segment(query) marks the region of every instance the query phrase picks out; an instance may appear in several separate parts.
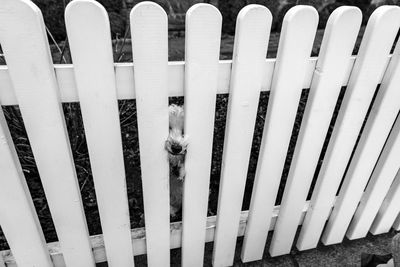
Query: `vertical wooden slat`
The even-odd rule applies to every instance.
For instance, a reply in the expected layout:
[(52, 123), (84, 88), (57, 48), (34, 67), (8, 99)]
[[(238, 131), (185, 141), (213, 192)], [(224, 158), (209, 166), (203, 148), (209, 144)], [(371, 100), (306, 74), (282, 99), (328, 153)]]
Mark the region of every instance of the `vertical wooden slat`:
[(169, 248), (170, 244), (169, 211), (169, 168), (167, 152), (164, 148), (165, 141), (168, 135), (168, 108), (167, 67), (168, 55), (167, 16), (164, 10), (154, 2), (141, 2), (133, 8), (130, 15), (134, 71), (139, 139), (140, 155), (143, 189), (144, 207), (146, 234), (147, 257), (149, 266), (169, 266), (169, 259), (170, 255)]
[(186, 173), (184, 184), (183, 217), (182, 250), (182, 266), (202, 266), (203, 262), (205, 239), (211, 163), (215, 108), (218, 74), (218, 65), (222, 18), (218, 9), (208, 4), (196, 4), (188, 10), (186, 15), (185, 64), (185, 133), (189, 138), (189, 147), (187, 152), (185, 165)]
[[(400, 42), (396, 47), (389, 65), (381, 85), (362, 136), (346, 176), (347, 182), (346, 190), (352, 194), (347, 193), (346, 204), (346, 209), (342, 211), (343, 223), (347, 222), (350, 226), (345, 235), (350, 239), (365, 237), (378, 210), (387, 192), (400, 165), (400, 161), (398, 157), (400, 152), (400, 140), (396, 141), (399, 131), (400, 126), (396, 123), (384, 148), (383, 153), (379, 158), (380, 154), (398, 113), (400, 109), (400, 90), (398, 90), (400, 83)], [(351, 215), (357, 210), (350, 225)], [(362, 195), (362, 200), (357, 209), (357, 205)], [(369, 184), (364, 194), (364, 189), (367, 183)], [(379, 174), (383, 171), (389, 171), (389, 173)], [(375, 163), (379, 159), (378, 163), (374, 170)], [(392, 158), (393, 152), (396, 158)], [(398, 142), (396, 147), (393, 143)], [(368, 183), (372, 171), (372, 176)]]
[(395, 123), (387, 141), (377, 164), (374, 169), (366, 190), (363, 194), (362, 198), (347, 232), (353, 232), (353, 237), (356, 232), (358, 237), (362, 237), (366, 236), (383, 201), (391, 186), (396, 174), (400, 167), (400, 119), (398, 118)]
[[(246, 231), (242, 253), (242, 261), (248, 261), (258, 260), (262, 258), (269, 227), (272, 212), (282, 172), (301, 93), (308, 59), (309, 59), (318, 22), (318, 14), (312, 6), (296, 6), (288, 11), (284, 18), (275, 68), (274, 71), (264, 131), (257, 168), (249, 214), (249, 222)], [(272, 255), (280, 252), (269, 250)]]
[(400, 212), (399, 215), (398, 215), (396, 220), (395, 221), (393, 225), (393, 229), (396, 229), (394, 230), (399, 231), (400, 229)]
[(262, 80), (262, 67), (265, 61), (266, 54), (272, 18), (270, 11), (265, 7), (258, 5), (248, 5), (240, 11), (237, 19), (233, 57), (228, 113), (223, 154), (216, 229), (213, 256), (213, 266), (225, 266), (232, 265), (234, 256), (237, 234), (247, 172), (253, 134)]
[[(384, 233), (389, 232), (396, 219), (400, 213), (400, 169), (397, 173), (393, 183), (392, 184), (389, 191), (384, 200), (378, 212), (370, 229), (370, 232), (375, 235)], [(399, 158), (399, 156), (396, 157)]]
[[(0, 110), (0, 207), (0, 224), (12, 251), (16, 261), (19, 266), (53, 266), (47, 248), (46, 244), (28, 188), (9, 131), (2, 110)], [(3, 257), (0, 253), (0, 266), (5, 267)]]
[[(327, 164), (325, 169), (321, 170), (324, 176), (338, 181), (342, 178), (370, 104), (376, 88), (387, 66), (387, 58), (400, 25), (400, 8), (395, 6), (382, 6), (375, 11), (371, 16), (369, 22), (373, 28), (367, 26), (358, 55), (361, 59), (356, 61), (343, 103), (336, 123), (340, 123), (332, 135), (325, 160)], [(362, 180), (368, 179), (371, 173), (369, 172), (363, 177), (355, 177), (355, 179), (345, 179), (331, 215), (329, 219), (322, 237), (322, 242), (327, 245), (342, 242), (349, 224), (365, 186), (365, 182)], [(370, 118), (367, 124), (363, 135), (353, 158), (353, 163), (358, 161), (358, 154), (364, 146), (368, 131), (373, 120)], [(371, 148), (375, 149), (374, 144), (375, 141), (384, 143), (384, 139), (379, 141), (371, 138)], [(372, 167), (359, 165), (360, 173)], [(351, 164), (346, 176), (352, 174), (355, 166)], [(390, 129), (393, 120), (388, 125), (381, 125)], [(379, 155), (380, 150), (383, 146), (380, 146), (377, 153)], [(375, 162), (367, 160), (373, 166)], [(397, 110), (393, 118), (397, 115)], [(372, 137), (376, 137), (373, 133)]]
[[(72, 57), (76, 82), (78, 91), (90, 159), (104, 239), (108, 266), (134, 266), (130, 229), (129, 212), (122, 145), (115, 77), (113, 59), (109, 20), (105, 8), (95, 1), (91, 0), (75, 0), (68, 5), (65, 13), (66, 25)], [(90, 20), (86, 19), (90, 15)]]
[[(377, 85), (379, 83), (387, 65), (387, 59), (395, 34), (394, 26), (389, 26), (387, 30), (382, 30), (391, 19), (385, 20), (385, 15), (390, 13), (391, 9), (387, 7), (381, 7), (372, 15), (366, 29), (356, 62), (353, 68), (348, 86), (336, 124), (315, 186), (312, 197), (311, 202), (312, 209), (308, 211), (302, 228), (300, 234), (302, 243), (301, 248), (304, 249), (316, 247), (335, 200), (337, 190), (351, 153), (369, 105)], [(386, 39), (390, 36), (391, 40)]]
[[(6, 267), (3, 255), (1, 253), (0, 256), (0, 267)], [(27, 264), (31, 264), (33, 263), (29, 263)], [(43, 265), (46, 266), (46, 264)]]
[(346, 72), (346, 65), (351, 54), (359, 31), (362, 15), (361, 11), (355, 7), (340, 7), (333, 12), (329, 18), (322, 42), (318, 60), (314, 74), (304, 114), (303, 119), (286, 184), (281, 204), (280, 213), (276, 225), (271, 246), (275, 256), (289, 253), (293, 243), (302, 211), (319, 158), (330, 122), (341, 88)]
[[(385, 70), (387, 65), (387, 55), (389, 54), (400, 25), (400, 8), (395, 6), (382, 6), (371, 15), (370, 21), (374, 26), (373, 30), (367, 26), (358, 56), (364, 60), (359, 64), (355, 63), (353, 74), (348, 86), (344, 102), (339, 113), (338, 121), (340, 124), (329, 145), (334, 148), (328, 150), (326, 158), (327, 166), (325, 174), (329, 176), (333, 175), (338, 181), (342, 177), (347, 164), (344, 160), (349, 160), (374, 92), (382, 74)], [(336, 202), (322, 237), (322, 242), (327, 245), (341, 242), (343, 238), (360, 199), (366, 183), (376, 162), (373, 157), (380, 152), (397, 112), (392, 113), (396, 102), (387, 111), (382, 113), (383, 117), (388, 116), (394, 119), (388, 121), (384, 119), (377, 123), (376, 134), (369, 135), (369, 131), (375, 121), (373, 113), (366, 125), (365, 130), (357, 148)], [(363, 149), (367, 145), (365, 159), (358, 165), (359, 154)], [(351, 177), (354, 171), (359, 171), (359, 176)], [(365, 67), (363, 74), (359, 68), (363, 63)], [(380, 131), (387, 132), (383, 137), (379, 138)], [(368, 153), (372, 153), (370, 161)], [(370, 172), (363, 173), (364, 169)], [(375, 143), (381, 146), (375, 147)], [(367, 144), (367, 139), (371, 145)], [(330, 169), (334, 166), (335, 170)]]
[(0, 41), (5, 54), (10, 74), (36, 162), (63, 252), (66, 264), (70, 266), (94, 266), (94, 261), (88, 237), (88, 232), (83, 207), (64, 119), (56, 80), (52, 63), (43, 19), (40, 11), (31, 1), (23, 0), (1, 0), (0, 5)]

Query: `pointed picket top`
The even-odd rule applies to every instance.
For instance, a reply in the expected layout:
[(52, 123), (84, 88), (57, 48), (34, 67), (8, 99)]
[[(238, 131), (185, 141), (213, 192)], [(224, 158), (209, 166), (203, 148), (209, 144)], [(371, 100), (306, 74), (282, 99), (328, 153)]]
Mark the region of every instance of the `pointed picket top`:
[(169, 175), (168, 155), (164, 147), (169, 132), (168, 91), (168, 26), (166, 13), (158, 4), (151, 2), (141, 2), (134, 7), (130, 14), (135, 87), (140, 154), (146, 234), (147, 257), (149, 266), (169, 266), (170, 259)]
[(248, 5), (240, 11), (237, 19), (233, 57), (229, 102), (221, 174), (218, 209), (218, 213), (213, 255), (213, 266), (225, 266), (232, 265), (236, 242), (243, 196), (248, 167), (248, 159), (250, 155), (252, 141), (260, 93), (263, 73), (263, 65), (265, 61), (272, 18), (270, 11), (266, 7), (259, 5)]
[(25, 0), (1, 0), (0, 5), (0, 40), (7, 62), (10, 75), (35, 159), (60, 243), (62, 248), (66, 265), (77, 266), (95, 266), (94, 259), (89, 241), (87, 226), (78, 183), (61, 104), (60, 96), (50, 52), (46, 31), (42, 15), (38, 7), (33, 2)]
[[(109, 19), (105, 9), (98, 1), (88, 0), (76, 0), (69, 3), (65, 12), (67, 33), (74, 67), (75, 78), (77, 86), (87, 142), (91, 167), (99, 210), (107, 257), (108, 266), (134, 266), (130, 228), (129, 211), (121, 135), (115, 77)], [(86, 19), (90, 15), (90, 20)]]
[(222, 17), (218, 9), (211, 5), (201, 3), (193, 6), (186, 12), (185, 55), (185, 135), (189, 136), (190, 147), (187, 151), (185, 163), (186, 175), (184, 185), (184, 197), (182, 211), (183, 230), (182, 235), (182, 266), (202, 266), (203, 262), (206, 233), (206, 226), (212, 151), (214, 126), (215, 108), (218, 80), (219, 54), (221, 34)]

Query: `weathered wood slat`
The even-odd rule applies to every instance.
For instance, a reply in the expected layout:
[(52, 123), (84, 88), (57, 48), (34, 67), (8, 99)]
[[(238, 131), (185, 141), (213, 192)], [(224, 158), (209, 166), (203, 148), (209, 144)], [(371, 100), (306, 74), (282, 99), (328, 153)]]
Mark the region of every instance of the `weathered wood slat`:
[[(350, 184), (353, 180), (353, 188), (346, 189), (351, 191), (351, 198), (346, 202), (347, 212), (353, 213), (356, 208), (357, 210), (346, 234), (349, 239), (361, 238), (366, 236), (376, 214), (391, 184), (400, 165), (399, 155), (400, 153), (400, 139), (396, 145), (394, 145), (400, 128), (397, 124), (392, 128), (393, 124), (400, 109), (400, 90), (398, 89), (400, 85), (400, 42), (396, 47), (381, 85), (362, 136), (346, 176)], [(388, 169), (389, 173), (379, 174), (383, 169)], [(386, 145), (384, 144), (391, 130), (392, 132)], [(394, 154), (395, 158), (387, 158), (390, 154)], [(362, 200), (358, 208), (357, 205), (362, 195)], [(368, 187), (364, 193), (364, 189), (368, 182)], [(384, 145), (385, 147), (380, 157), (380, 154)], [(375, 165), (379, 157), (377, 167)], [(351, 204), (352, 209), (348, 208)]]
[[(387, 58), (400, 25), (400, 8), (396, 6), (382, 6), (375, 10), (369, 19), (347, 89), (337, 120), (328, 148), (320, 173), (319, 180), (330, 189), (322, 193), (317, 185), (317, 191), (323, 199), (318, 205), (325, 204), (328, 210), (331, 203), (327, 203), (335, 196), (336, 191), (343, 176), (373, 96), (381, 76), (385, 71), (387, 64)], [(342, 241), (359, 199), (359, 193), (358, 186), (361, 190), (364, 190), (362, 179), (345, 179), (340, 192), (321, 239), (324, 244), (334, 244)], [(314, 229), (314, 233), (318, 233), (323, 224), (318, 226)], [(350, 166), (349, 173), (353, 172)], [(369, 67), (374, 65), (374, 69)], [(315, 198), (315, 203), (319, 202)], [(364, 144), (360, 142), (361, 147)], [(324, 221), (322, 217), (320, 222)]]
[(213, 138), (215, 109), (217, 88), (222, 17), (219, 11), (214, 6), (207, 4), (196, 4), (188, 10), (186, 17), (185, 62), (185, 133), (189, 138), (189, 145), (185, 163), (186, 175), (184, 183), (182, 247), (182, 266), (202, 266), (203, 262), (205, 241), (209, 187)]
[[(59, 65), (54, 66), (59, 87), (61, 100), (63, 102), (77, 102), (79, 101), (74, 74), (73, 66), (69, 64)], [(135, 93), (133, 63), (114, 63), (116, 79), (117, 95), (118, 99), (136, 99)], [(184, 62), (168, 62), (168, 81), (167, 86), (169, 96), (184, 96)], [(8, 72), (7, 66), (0, 66), (0, 97), (3, 105), (15, 105), (19, 102), (16, 99)], [(231, 71), (231, 60), (219, 60), (218, 77), (218, 81), (217, 94), (223, 94), (229, 93), (229, 87)], [(269, 91), (271, 84), (273, 71), (276, 59), (266, 59), (263, 67), (263, 76), (261, 86), (261, 91)], [(303, 84), (302, 88), (310, 88), (311, 83), (317, 60), (316, 56), (309, 59)], [(345, 77), (342, 82), (342, 86), (346, 86), (355, 61), (355, 56), (351, 56), (348, 60)]]
[[(5, 118), (2, 110), (0, 110), (0, 174), (0, 224), (17, 261), (20, 266), (43, 266), (51, 267), (52, 263), (47, 248), (43, 233), (40, 227), (39, 221), (23, 174)], [(5, 267), (3, 255), (0, 255), (0, 266)]]
[(135, 69), (134, 73), (137, 110), (137, 116), (142, 177), (147, 250), (148, 266), (169, 266), (170, 259), (169, 196), (169, 171), (168, 156), (164, 146), (168, 133), (169, 123), (168, 100), (168, 92), (166, 86), (168, 79), (167, 65), (168, 57), (167, 14), (158, 4), (151, 2), (143, 2), (136, 5), (132, 10), (130, 16), (132, 39), (133, 60)]
[[(70, 266), (83, 266), (87, 267), (95, 265), (89, 240), (87, 227), (80, 193), (60, 100), (58, 88), (50, 55), (49, 47), (43, 20), (40, 10), (30, 1), (24, 0), (2, 0), (0, 4), (0, 40), (8, 65), (11, 79), (20, 108), (27, 133), (40, 176), (57, 233), (63, 252), (66, 264)], [(24, 36), (24, 40), (22, 42), (20, 36)]]
[[(249, 222), (246, 232), (242, 254), (242, 260), (246, 262), (262, 259), (270, 221), (270, 217), (275, 201), (285, 160), (300, 97), (308, 59), (310, 55), (318, 22), (318, 15), (315, 9), (309, 6), (296, 6), (288, 11), (284, 18), (272, 83), (259, 157), (249, 212)], [(276, 241), (273, 238), (269, 252), (274, 256), (280, 253), (276, 245)], [(276, 230), (279, 230), (279, 224), (277, 224)]]
[[(285, 254), (290, 252), (295, 236), (302, 209), (306, 199), (325, 139), (333, 112), (339, 95), (346, 70), (340, 67), (346, 64), (347, 60), (351, 55), (357, 37), (361, 22), (362, 13), (357, 7), (340, 7), (333, 12), (329, 18), (322, 42), (319, 57), (308, 97), (307, 104), (304, 113), (300, 130), (289, 173), (287, 178), (284, 192), (281, 204), (281, 214), (278, 219), (277, 226), (272, 245), (274, 248), (275, 253)], [(300, 236), (298, 243), (303, 241), (301, 241), (304, 236)]]
[(268, 9), (260, 5), (248, 5), (240, 11), (237, 20), (234, 48), (229, 101), (221, 174), (217, 218), (217, 226), (215, 236), (213, 256), (213, 266), (227, 266), (233, 264), (240, 214), (247, 172), (258, 105), (262, 78), (262, 66), (266, 56), (272, 17)]
[[(107, 13), (104, 7), (94, 0), (76, 0), (68, 4), (65, 12), (67, 33), (70, 47), (84, 125), (97, 200), (107, 256), (108, 266), (124, 267), (134, 267), (130, 230), (129, 212), (120, 126), (111, 41), (110, 26)], [(91, 20), (86, 20), (89, 13)]]
[(397, 173), (395, 178), (378, 212), (370, 229), (370, 232), (375, 235), (385, 233), (389, 231), (396, 220), (400, 213), (400, 169)]

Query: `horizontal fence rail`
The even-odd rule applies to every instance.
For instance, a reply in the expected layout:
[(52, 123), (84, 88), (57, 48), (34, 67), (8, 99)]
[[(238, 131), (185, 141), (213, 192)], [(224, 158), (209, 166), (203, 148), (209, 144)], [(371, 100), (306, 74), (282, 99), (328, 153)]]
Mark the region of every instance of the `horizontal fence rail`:
[[(318, 24), (318, 13), (312, 6), (294, 6), (284, 17), (276, 59), (266, 58), (272, 15), (265, 6), (248, 5), (238, 14), (232, 60), (219, 60), (221, 38), (222, 16), (217, 8), (208, 4), (195, 4), (186, 14), (185, 43), (185, 62), (168, 62), (168, 18), (162, 7), (153, 2), (140, 2), (130, 12), (133, 62), (113, 63), (109, 17), (103, 6), (92, 0), (75, 0), (67, 5), (65, 19), (73, 64), (52, 64), (45, 26), (40, 10), (30, 0), (0, 0), (0, 42), (8, 65), (0, 66), (0, 106), (19, 106), (59, 241), (46, 243), (22, 170), (4, 115), (0, 111), (0, 224), (11, 250), (0, 251), (0, 266), (93, 266), (99, 262), (108, 262), (108, 266), (134, 266), (134, 256), (146, 254), (148, 266), (170, 266), (170, 249), (182, 248), (181, 266), (203, 266), (205, 242), (213, 242), (213, 266), (233, 266), (238, 236), (244, 238), (240, 256), (243, 262), (263, 259), (268, 233), (274, 231), (267, 249), (272, 257), (289, 253), (294, 245), (300, 250), (313, 249), (321, 241), (326, 245), (342, 242), (344, 236), (353, 239), (400, 229), (400, 89), (400, 44), (394, 44), (400, 25), (400, 6), (383, 6), (374, 11), (367, 24), (357, 55), (352, 55), (362, 19), (359, 8), (346, 6), (335, 9), (328, 20), (318, 57), (310, 57)], [(102, 234), (89, 236), (88, 229), (62, 106), (73, 101), (80, 105), (99, 214)], [(131, 229), (127, 184), (126, 169), (117, 100), (135, 100), (144, 210), (144, 228)], [(184, 131), (188, 141), (183, 184), (182, 222), (170, 222), (170, 171), (165, 142), (169, 134), (169, 98), (184, 96)], [(223, 149), (217, 215), (207, 217), (213, 149), (217, 96), (225, 94), (229, 97)], [(261, 92), (268, 92), (269, 97), (253, 186), (249, 211), (242, 211), (257, 116)], [(303, 113), (299, 115), (299, 101), (304, 91), (308, 94)], [(280, 206), (275, 204), (280, 186), (283, 193)]]
[[(63, 103), (74, 102), (79, 102), (79, 98), (75, 79), (74, 68), (72, 64), (62, 64), (64, 65), (55, 64), (54, 69), (60, 93), (60, 98)], [(116, 77), (116, 84), (117, 98), (120, 100), (127, 99), (136, 99), (134, 76), (134, 68), (133, 63), (114, 63), (114, 70)], [(168, 62), (168, 81), (167, 86), (169, 97), (178, 96), (184, 96), (184, 86), (185, 62), (178, 61), (174, 62)], [(4, 65), (0, 67), (0, 93), (1, 105), (5, 106), (10, 105), (18, 105), (11, 80), (8, 71), (8, 67)], [(232, 60), (220, 60), (218, 66), (217, 94), (229, 94), (229, 89)], [(273, 73), (276, 59), (266, 59), (263, 68), (263, 78), (261, 83), (260, 92), (270, 91)], [(318, 57), (310, 57), (304, 78), (302, 88), (310, 88)], [(344, 77), (341, 82), (341, 86), (347, 86), (348, 82), (356, 57), (357, 56), (349, 56)], [(387, 55), (387, 64), (392, 56)], [(380, 78), (380, 82), (383, 78), (383, 72)]]

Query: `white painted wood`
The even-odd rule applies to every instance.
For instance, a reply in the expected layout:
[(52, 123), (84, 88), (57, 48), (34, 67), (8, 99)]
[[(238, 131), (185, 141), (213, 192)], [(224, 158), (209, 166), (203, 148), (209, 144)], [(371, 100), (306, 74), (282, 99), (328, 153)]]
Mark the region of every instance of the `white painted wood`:
[[(79, 101), (75, 80), (73, 66), (69, 64), (56, 65), (54, 67), (59, 88), (62, 102), (75, 102)], [(136, 95), (134, 90), (133, 63), (114, 63), (116, 78), (117, 96), (119, 100), (124, 99), (135, 99)], [(184, 62), (168, 62), (168, 92), (169, 96), (184, 96)], [(16, 105), (17, 101), (13, 89), (9, 76), (7, 66), (0, 66), (0, 97), (3, 105)], [(217, 93), (222, 94), (229, 93), (229, 88), (231, 69), (231, 60), (219, 60), (218, 77), (218, 82)], [(265, 62), (263, 67), (263, 75), (261, 87), (261, 91), (269, 91), (271, 84), (273, 71), (276, 59), (268, 58)], [(311, 57), (308, 64), (304, 81), (303, 88), (310, 88), (311, 82), (315, 68), (317, 59), (316, 57)], [(345, 77), (342, 82), (342, 86), (346, 86), (355, 61), (355, 56), (351, 56), (348, 60)]]
[(393, 228), (397, 231), (399, 231), (400, 229), (400, 212), (399, 215), (398, 215), (396, 220), (395, 221), (393, 225)]
[(143, 188), (144, 207), (148, 261), (148, 266), (169, 266), (170, 251), (169, 207), (169, 168), (167, 152), (164, 148), (165, 141), (168, 135), (169, 124), (167, 83), (168, 79), (168, 35), (167, 16), (165, 12), (158, 4), (151, 2), (141, 2), (133, 8), (130, 15), (132, 39), (133, 61), (135, 69), (135, 85), (140, 154)]
[(6, 267), (3, 255), (1, 253), (0, 256), (0, 267)]
[[(307, 213), (305, 221), (300, 233), (301, 244), (297, 247), (302, 250), (316, 247), (326, 221), (331, 211), (338, 186), (342, 177), (345, 166), (346, 167), (348, 159), (342, 158), (341, 150), (345, 149), (347, 157), (349, 156), (358, 133), (359, 129), (352, 134), (353, 143), (346, 143), (339, 147), (339, 142), (335, 141), (336, 135), (343, 116), (343, 114), (339, 116), (327, 153), (317, 181), (311, 201), (313, 208)], [(365, 112), (377, 84), (383, 75), (387, 65), (387, 60), (382, 60), (388, 55), (387, 44), (385, 44), (387, 49), (383, 52), (381, 47), (377, 48), (369, 47), (368, 43), (380, 44), (380, 39), (379, 32), (383, 33), (378, 29), (374, 32), (374, 28), (375, 24), (380, 25), (376, 21), (380, 14), (376, 13), (373, 20), (369, 24), (363, 40), (363, 44), (360, 50), (357, 62), (354, 68), (345, 97), (342, 107), (347, 105), (348, 94), (356, 89), (361, 91), (361, 93), (367, 89), (369, 99), (364, 99), (363, 107)], [(358, 127), (361, 127), (363, 116), (359, 114), (358, 119)], [(351, 130), (353, 121), (346, 122), (347, 128)], [(333, 158), (333, 151), (337, 155), (329, 163), (329, 158)], [(376, 64), (374, 58), (380, 59), (379, 65)], [(358, 108), (356, 107), (352, 112), (357, 115)], [(342, 131), (342, 136), (347, 132)], [(379, 55), (373, 54), (378, 51)], [(374, 65), (374, 68), (369, 68)]]
[[(318, 61), (309, 93), (300, 131), (286, 183), (281, 205), (281, 210), (274, 233), (270, 251), (273, 251), (273, 256), (285, 254), (290, 252), (295, 236), (302, 209), (306, 199), (325, 139), (336, 103), (346, 71), (341, 66), (345, 65), (352, 52), (357, 37), (361, 22), (362, 14), (358, 8), (344, 6), (335, 10), (329, 18), (322, 42)], [(284, 149), (282, 160), (284, 161), (286, 153)], [(291, 133), (289, 124), (287, 132)], [(271, 177), (267, 173), (264, 177)], [(280, 105), (285, 106), (284, 102)]]
[[(317, 185), (315, 194), (320, 195), (325, 199), (317, 204), (319, 207), (324, 206), (327, 210), (331, 204), (330, 200), (334, 197), (349, 160), (369, 106), (382, 73), (384, 73), (387, 62), (387, 58), (400, 25), (400, 8), (395, 6), (382, 6), (376, 9), (369, 19), (359, 51), (358, 55), (337, 120), (328, 148), (319, 176), (320, 185)], [(325, 229), (321, 241), (326, 245), (338, 243), (342, 241), (354, 211), (354, 203), (350, 200), (358, 197), (358, 193), (351, 191), (357, 187), (363, 187), (362, 181), (345, 179), (340, 193)], [(312, 231), (317, 234), (323, 226), (319, 225)], [(362, 66), (374, 66), (374, 68), (364, 67)], [(313, 203), (319, 202), (315, 198)], [(323, 222), (325, 218), (320, 218)], [(325, 192), (325, 187), (328, 187)], [(321, 193), (321, 186), (323, 190)]]
[[(100, 217), (107, 257), (108, 266), (134, 266), (131, 240), (130, 235), (130, 223), (121, 134), (117, 96), (116, 91), (110, 28), (107, 12), (103, 6), (94, 0), (76, 0), (69, 3), (65, 12), (65, 18), (68, 37), (72, 58), (87, 142)], [(86, 19), (90, 15), (90, 20)]]
[(217, 216), (217, 225), (215, 237), (213, 256), (213, 266), (227, 266), (233, 264), (239, 219), (248, 167), (255, 122), (259, 100), (262, 76), (262, 66), (266, 56), (272, 17), (268, 9), (260, 5), (248, 5), (241, 10), (237, 18), (233, 58), (228, 111), (223, 154)]
[[(249, 221), (244, 240), (242, 252), (242, 258), (244, 262), (257, 260), (261, 259), (263, 254), (272, 212), (283, 168), (300, 97), (308, 59), (310, 55), (318, 21), (318, 13), (312, 6), (296, 6), (288, 11), (284, 18), (272, 84), (263, 134), (263, 138), (261, 146), (249, 212)], [(270, 251), (271, 255), (279, 254), (274, 245)]]
[[(146, 254), (146, 241), (145, 228), (137, 228), (131, 230), (132, 241), (134, 249), (134, 255), (139, 255)], [(90, 237), (92, 247), (96, 263), (97, 262), (102, 262), (106, 261), (103, 238), (103, 235), (95, 235)], [(181, 247), (182, 226), (181, 222), (170, 223), (170, 236), (171, 243), (170, 248), (173, 249)], [(47, 243), (51, 258), (55, 267), (66, 267), (63, 263), (62, 252), (58, 242)], [(206, 237), (205, 242), (212, 242), (214, 239), (214, 235), (217, 216), (211, 216), (207, 218), (206, 231)], [(243, 236), (244, 234), (248, 218), (248, 211), (242, 211), (240, 217), (240, 222), (238, 232), (238, 236)], [(0, 251), (3, 256), (8, 266), (15, 266), (15, 260), (10, 250)], [(270, 232), (274, 229), (275, 224), (280, 208), (279, 206), (275, 206), (271, 216)], [(306, 213), (309, 208), (309, 204), (307, 201), (304, 206), (301, 219), (299, 224), (301, 224)]]
[[(43, 233), (40, 226), (34, 206), (15, 150), (14, 145), (5, 120), (2, 109), (0, 111), (0, 173), (1, 177), (0, 182), (0, 224), (19, 266), (52, 266)], [(3, 255), (0, 255), (0, 266), (6, 267), (3, 260)]]
[[(377, 163), (369, 181), (353, 219), (349, 227), (348, 233), (352, 232), (354, 237), (365, 237), (367, 234), (385, 198), (400, 167), (400, 119), (397, 119)], [(387, 226), (390, 229), (391, 224)]]
[(185, 165), (186, 175), (184, 183), (182, 250), (182, 266), (203, 266), (204, 249), (206, 233), (205, 229), (207, 218), (207, 213), (213, 139), (215, 108), (218, 77), (220, 39), (221, 35), (222, 17), (217, 8), (208, 4), (196, 4), (190, 8), (186, 14), (185, 57), (185, 133), (189, 138), (189, 146), (186, 157)]
[(400, 171), (398, 171), (394, 180), (378, 212), (370, 229), (370, 232), (375, 235), (389, 232), (397, 217), (400, 212)]
[[(350, 225), (351, 215), (345, 217), (349, 225), (346, 235), (349, 239), (361, 238), (366, 236), (376, 214), (400, 166), (400, 139), (396, 147), (394, 144), (396, 140), (400, 126), (395, 125), (394, 130), (392, 127), (400, 108), (400, 90), (398, 90), (400, 83), (400, 43), (396, 47), (381, 85), (363, 133), (346, 176), (349, 181), (346, 190), (352, 193), (347, 195), (346, 204), (346, 209), (342, 214), (349, 213), (353, 214), (357, 210)], [(392, 128), (392, 131), (386, 145), (385, 142)], [(357, 205), (362, 196), (362, 200), (358, 208)], [(365, 192), (363, 191), (368, 182), (368, 186)], [(384, 145), (385, 147), (380, 157), (380, 154)], [(377, 166), (374, 166), (379, 158)], [(382, 174), (378, 172), (387, 171)]]
[(58, 88), (50, 55), (47, 37), (41, 12), (31, 1), (23, 0), (2, 0), (0, 4), (0, 40), (8, 65), (11, 79), (20, 108), (47, 199), (57, 233), (67, 265), (72, 266), (94, 266), (94, 261), (88, 236), (88, 232), (71, 151), (61, 106)]

